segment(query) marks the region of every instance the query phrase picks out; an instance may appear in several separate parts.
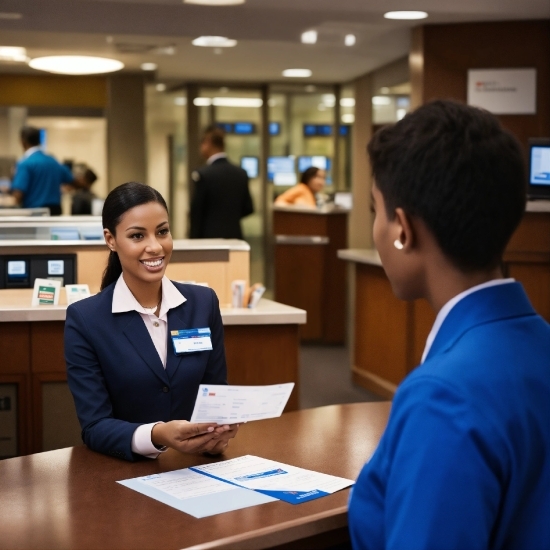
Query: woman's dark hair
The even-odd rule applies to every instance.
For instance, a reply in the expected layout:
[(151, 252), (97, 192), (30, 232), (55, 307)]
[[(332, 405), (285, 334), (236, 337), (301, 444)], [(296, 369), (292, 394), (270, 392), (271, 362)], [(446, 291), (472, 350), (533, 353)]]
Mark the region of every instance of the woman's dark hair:
[(300, 181), (300, 182), (305, 184), (307, 185), (313, 178), (317, 176), (317, 175), (320, 170), (319, 168), (312, 166), (308, 168), (301, 174)]
[(444, 254), (463, 272), (495, 268), (499, 264), (508, 241), (519, 224), (525, 209), (526, 197), (525, 165), (521, 148), (516, 138), (502, 128), (496, 117), (486, 111), (451, 101), (434, 101), (419, 108), (394, 125), (382, 128), (373, 136), (368, 148), (375, 184), (384, 197), (388, 218), (393, 220), (396, 208), (402, 208), (408, 214), (423, 220), (436, 239)]
[[(160, 204), (169, 212), (165, 201), (159, 192), (150, 186), (136, 182), (127, 182), (117, 187), (110, 192), (105, 201), (102, 212), (102, 224), (104, 229), (108, 229), (113, 235), (116, 235), (116, 227), (120, 222), (123, 215), (129, 210), (137, 206), (152, 202), (156, 202)], [(101, 291), (117, 280), (122, 272), (122, 268), (117, 252), (110, 251), (107, 266), (103, 274), (101, 285)]]

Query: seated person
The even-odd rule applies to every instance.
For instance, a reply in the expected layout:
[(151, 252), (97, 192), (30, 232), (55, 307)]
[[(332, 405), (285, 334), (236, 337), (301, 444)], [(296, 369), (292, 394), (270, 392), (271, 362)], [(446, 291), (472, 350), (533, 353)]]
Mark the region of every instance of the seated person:
[(288, 205), (302, 206), (315, 208), (317, 204), (316, 199), (316, 194), (322, 191), (326, 183), (325, 176), (325, 171), (319, 168), (314, 167), (310, 167), (301, 174), (300, 183), (278, 196), (275, 201), (275, 205), (281, 206)]
[(501, 265), (504, 250), (524, 214), (526, 198), (525, 171), (521, 147), (489, 112), (447, 101), (437, 101), (420, 107), (396, 124), (377, 131), (368, 148), (374, 179), (372, 190), (374, 214), (373, 239), (395, 296), (404, 300), (426, 299), (438, 315), (426, 344), (421, 365), (411, 372), (396, 392), (389, 421), (375, 453), (362, 470), (349, 500), (349, 525), (354, 549), (435, 549), (550, 549), (550, 326), (533, 309), (521, 284), (503, 276)]
[[(105, 239), (110, 251), (108, 264), (103, 276), (101, 293), (68, 306), (65, 327), (65, 353), (68, 381), (82, 430), (82, 439), (90, 449), (131, 461), (142, 456), (156, 458), (167, 446), (188, 453), (206, 452), (212, 454), (222, 454), (239, 425), (227, 426), (189, 423), (200, 384), (227, 384), (222, 322), (217, 297), (211, 289), (202, 286), (173, 283), (164, 274), (172, 253), (173, 246), (166, 203), (160, 193), (147, 185), (131, 182), (115, 188), (107, 197), (102, 214)], [(177, 355), (170, 340), (171, 330), (206, 327), (211, 329), (212, 350)]]
[(72, 197), (71, 215), (92, 215), (92, 202), (96, 197), (94, 193), (91, 190), (92, 185), (97, 181), (97, 175), (85, 165), (79, 165), (75, 167), (75, 185), (77, 188)]

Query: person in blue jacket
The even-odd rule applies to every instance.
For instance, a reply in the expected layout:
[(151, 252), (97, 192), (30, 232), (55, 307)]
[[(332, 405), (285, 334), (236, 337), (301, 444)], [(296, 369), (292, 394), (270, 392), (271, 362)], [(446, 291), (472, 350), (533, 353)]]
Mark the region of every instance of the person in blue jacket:
[[(222, 323), (218, 300), (213, 290), (202, 286), (174, 283), (164, 275), (173, 247), (165, 200), (155, 189), (140, 183), (130, 182), (113, 189), (105, 201), (102, 214), (105, 239), (110, 251), (108, 264), (103, 276), (101, 293), (68, 306), (65, 328), (65, 353), (68, 381), (82, 430), (83, 441), (92, 450), (129, 460), (145, 456), (153, 459), (169, 447), (184, 452), (218, 454), (223, 452), (238, 429), (238, 425), (228, 426), (189, 423), (200, 384), (226, 384), (226, 366)], [(211, 350), (176, 353), (172, 340), (173, 331), (210, 328)]]
[(426, 299), (438, 315), (426, 344), (422, 364), (409, 374), (396, 393), (387, 427), (376, 450), (359, 475), (349, 502), (349, 528), (354, 549), (507, 549), (540, 550), (550, 548), (550, 326), (533, 309), (520, 283), (503, 276), (501, 260), (506, 246), (525, 210), (526, 192), (523, 156), (519, 144), (489, 112), (448, 101), (437, 101), (422, 106), (397, 123), (376, 133), (368, 147), (374, 179), (372, 195), (375, 218), (372, 236), (395, 295), (402, 300)]

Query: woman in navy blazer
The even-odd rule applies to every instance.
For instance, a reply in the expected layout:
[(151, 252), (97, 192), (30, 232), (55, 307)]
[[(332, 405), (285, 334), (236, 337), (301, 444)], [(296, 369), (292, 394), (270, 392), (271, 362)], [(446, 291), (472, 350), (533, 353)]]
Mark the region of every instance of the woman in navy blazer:
[[(168, 446), (184, 452), (218, 454), (226, 448), (230, 438), (235, 436), (238, 426), (218, 426), (214, 424), (192, 424), (188, 422), (194, 406), (199, 384), (226, 384), (226, 367), (222, 324), (217, 297), (211, 289), (200, 286), (172, 283), (164, 275), (173, 247), (165, 201), (155, 189), (139, 183), (131, 182), (115, 188), (106, 199), (102, 216), (106, 242), (110, 249), (109, 262), (103, 278), (100, 293), (68, 307), (65, 329), (65, 353), (69, 386), (73, 395), (82, 430), (83, 441), (93, 450), (129, 460), (144, 456), (154, 458)], [(176, 355), (170, 339), (171, 331), (210, 327), (212, 350)]]
[(395, 125), (378, 131), (368, 148), (374, 179), (372, 193), (375, 218), (372, 237), (395, 295), (403, 300), (426, 299), (438, 315), (427, 341), (421, 365), (411, 372), (396, 392), (388, 425), (377, 449), (363, 469), (352, 492), (349, 509), (349, 525), (354, 549), (550, 549), (550, 327), (533, 309), (520, 283), (502, 277), (501, 261), (506, 245), (524, 213), (526, 194), (522, 151), (516, 140), (488, 112), (451, 102), (439, 101), (422, 106)]

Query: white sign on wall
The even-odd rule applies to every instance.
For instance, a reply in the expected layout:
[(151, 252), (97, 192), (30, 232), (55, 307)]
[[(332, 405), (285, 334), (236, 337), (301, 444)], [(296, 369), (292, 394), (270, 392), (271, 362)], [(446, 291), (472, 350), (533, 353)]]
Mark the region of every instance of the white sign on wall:
[(523, 69), (472, 69), (468, 71), (468, 80), (467, 101), (469, 105), (483, 108), (495, 114), (536, 114), (536, 69), (531, 68)]

